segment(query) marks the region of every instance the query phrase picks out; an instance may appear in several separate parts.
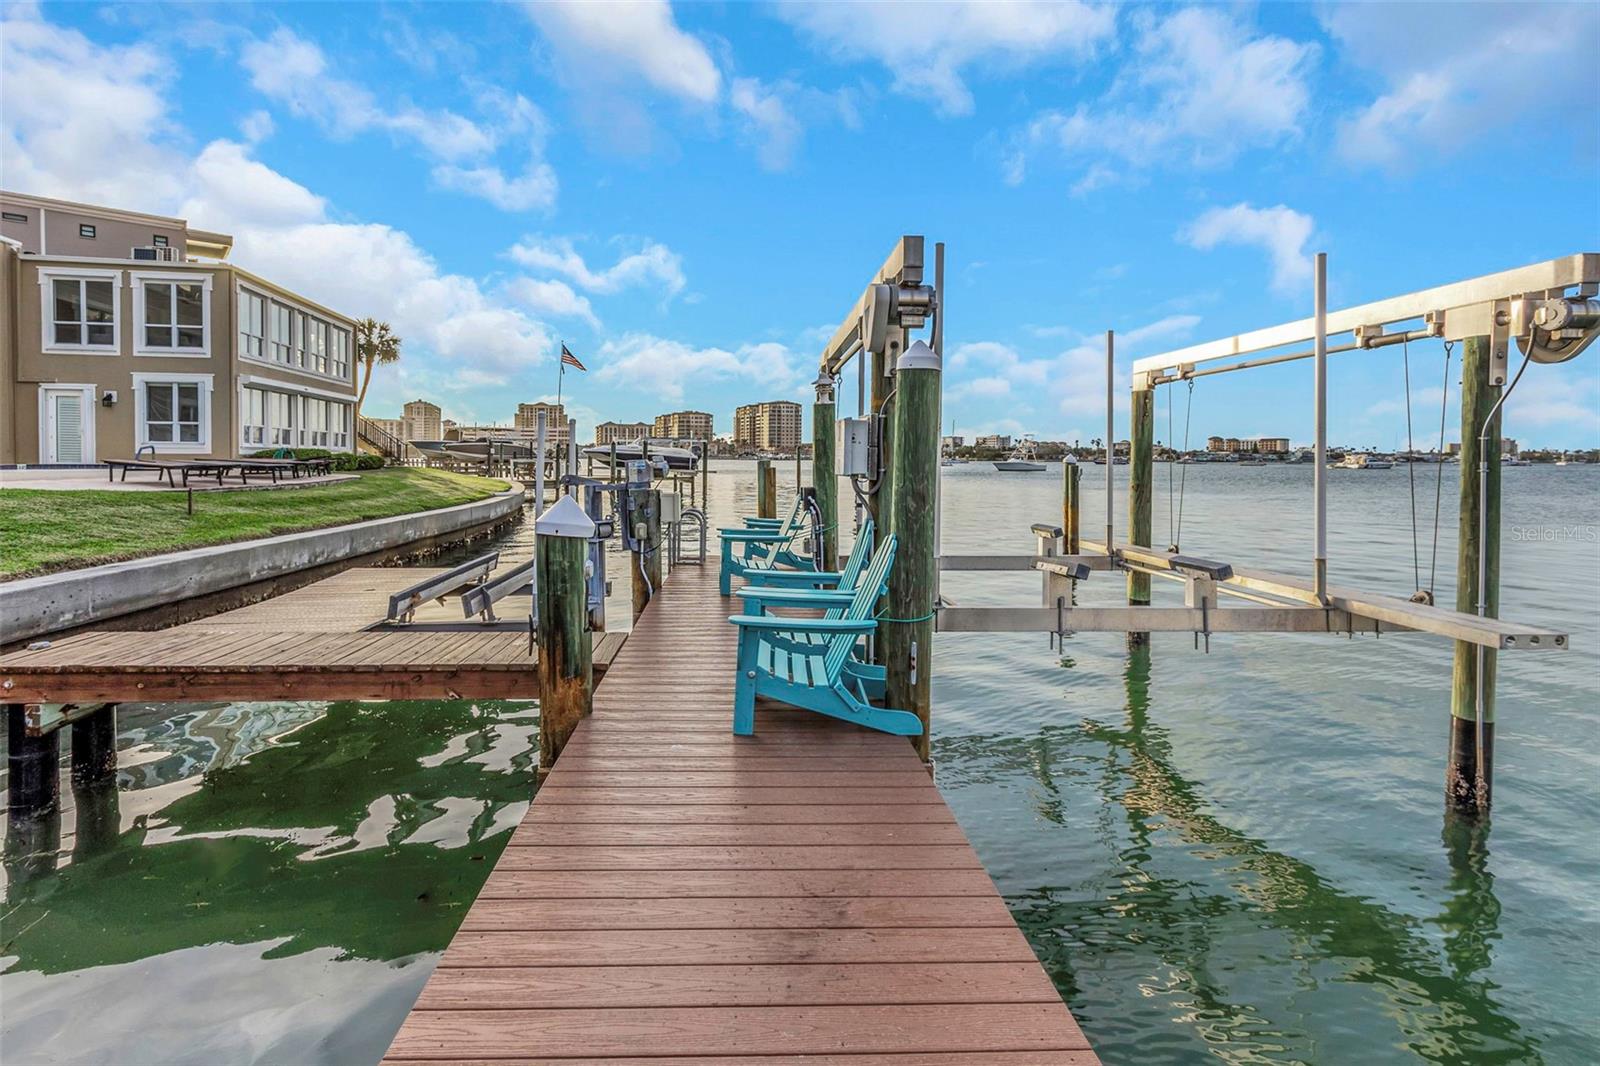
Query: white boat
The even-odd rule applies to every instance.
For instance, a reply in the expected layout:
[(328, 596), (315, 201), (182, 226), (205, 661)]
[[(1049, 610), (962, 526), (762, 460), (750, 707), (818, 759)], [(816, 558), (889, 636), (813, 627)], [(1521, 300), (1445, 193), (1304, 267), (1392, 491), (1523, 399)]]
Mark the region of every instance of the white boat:
[(1393, 462), (1383, 459), (1379, 459), (1363, 453), (1347, 455), (1337, 463), (1328, 464), (1330, 469), (1374, 470), (1391, 469)]
[[(678, 446), (665, 442), (642, 438), (627, 442), (616, 442), (615, 453), (619, 462), (643, 458), (645, 453), (645, 444), (648, 443), (648, 452), (651, 459), (664, 459), (672, 470), (695, 470), (698, 464), (698, 454), (696, 450)], [(609, 461), (612, 453), (612, 444), (586, 446), (582, 451), (584, 456), (598, 460)]]
[(998, 471), (1007, 472), (1043, 472), (1047, 467), (1036, 460), (1034, 444), (1030, 439), (1025, 438), (1006, 460), (997, 461), (993, 464)]
[(449, 463), (482, 463), (491, 458), (495, 460), (533, 459), (534, 449), (530, 445), (519, 442), (483, 438), (472, 440), (414, 440), (407, 442), (428, 460)]

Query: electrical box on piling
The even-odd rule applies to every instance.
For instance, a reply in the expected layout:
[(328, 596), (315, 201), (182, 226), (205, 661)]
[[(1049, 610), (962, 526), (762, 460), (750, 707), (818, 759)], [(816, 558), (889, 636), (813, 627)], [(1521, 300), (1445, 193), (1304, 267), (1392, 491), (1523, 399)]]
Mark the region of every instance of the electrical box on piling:
[(870, 428), (870, 419), (866, 417), (847, 417), (836, 420), (836, 451), (837, 473), (842, 476), (872, 476), (876, 473), (871, 467)]

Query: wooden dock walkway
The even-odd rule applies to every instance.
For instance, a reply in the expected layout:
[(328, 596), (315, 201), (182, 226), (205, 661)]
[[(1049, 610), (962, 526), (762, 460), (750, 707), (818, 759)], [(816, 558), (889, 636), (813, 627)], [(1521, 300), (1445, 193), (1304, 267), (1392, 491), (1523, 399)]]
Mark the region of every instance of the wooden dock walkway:
[(388, 1064), (448, 1061), (587, 1064), (792, 1063), (914, 1066), (1091, 1064), (1096, 1058), (908, 741), (803, 712), (763, 706), (754, 738), (730, 733), (736, 634), (712, 567), (676, 571), (644, 614), (595, 694), (593, 715), (580, 723), (387, 1054)]
[[(92, 630), (49, 642), (49, 647), (0, 655), (0, 692), (7, 703), (68, 703), (189, 700), (535, 698), (538, 693), (537, 661), (526, 630), (429, 631), (430, 620), (461, 620), (459, 603), (420, 608), (414, 626), (373, 629), (384, 618), (391, 593), (444, 571), (438, 568), (355, 568), (273, 598), (198, 621), (152, 632)], [(626, 638), (624, 633), (595, 633), (593, 640), (594, 669), (600, 677)]]

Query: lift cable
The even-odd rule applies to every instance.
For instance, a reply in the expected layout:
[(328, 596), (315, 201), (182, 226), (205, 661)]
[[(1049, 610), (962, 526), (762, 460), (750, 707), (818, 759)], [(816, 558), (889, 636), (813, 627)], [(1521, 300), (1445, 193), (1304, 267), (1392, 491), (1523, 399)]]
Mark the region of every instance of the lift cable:
[(1411, 534), (1413, 552), (1414, 592), (1421, 592), (1419, 540), (1417, 522), (1416, 491), (1414, 464), (1415, 451), (1413, 433), (1411, 391), (1409, 368), (1409, 338), (1403, 341), (1403, 356), (1406, 418), (1407, 428), (1407, 455), (1406, 460), (1410, 500)]
[(1436, 486), (1433, 535), (1431, 554), (1430, 579), (1427, 588), (1429, 604), (1433, 603), (1436, 586), (1437, 556), (1439, 538), (1446, 423), (1450, 377), (1450, 366), (1454, 343), (1446, 340), (1443, 384), (1441, 391), (1441, 407), (1437, 453)]
[[(1169, 550), (1175, 553), (1180, 550), (1183, 510), (1186, 490), (1187, 464), (1185, 461), (1179, 481), (1177, 510), (1171, 545)], [(1186, 407), (1185, 427), (1183, 438), (1182, 454), (1186, 456), (1188, 448), (1192, 410), (1192, 400), (1195, 382), (1192, 377), (1187, 380), (1188, 392)]]

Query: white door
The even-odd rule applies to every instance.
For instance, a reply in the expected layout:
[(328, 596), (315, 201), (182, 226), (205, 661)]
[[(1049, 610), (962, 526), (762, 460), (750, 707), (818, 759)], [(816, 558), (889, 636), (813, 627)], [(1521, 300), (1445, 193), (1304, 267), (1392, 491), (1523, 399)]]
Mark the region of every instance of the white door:
[(94, 462), (92, 421), (95, 413), (84, 389), (77, 388), (65, 389), (44, 389), (43, 405), (45, 417), (42, 427), (42, 461), (51, 464), (80, 464)]

